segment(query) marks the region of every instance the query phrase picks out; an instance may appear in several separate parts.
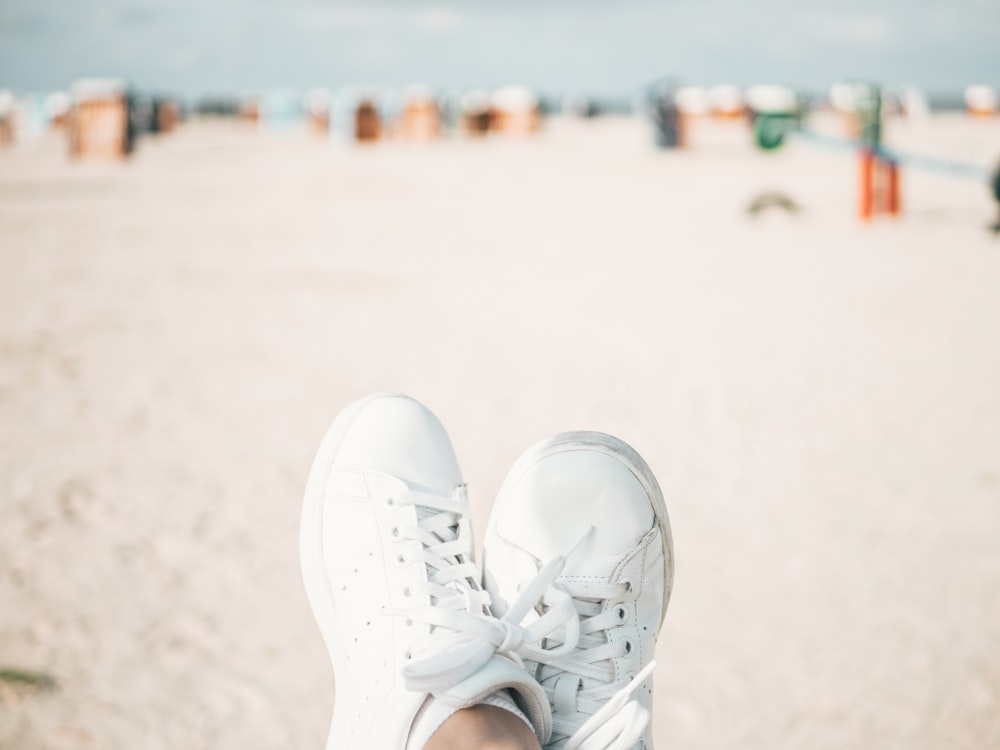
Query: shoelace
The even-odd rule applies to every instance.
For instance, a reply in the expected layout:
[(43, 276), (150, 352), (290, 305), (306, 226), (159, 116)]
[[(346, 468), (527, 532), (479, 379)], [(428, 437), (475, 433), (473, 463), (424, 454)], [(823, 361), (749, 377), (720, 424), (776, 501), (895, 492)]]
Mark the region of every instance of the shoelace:
[[(472, 560), (472, 534), (468, 519), (471, 509), (463, 487), (458, 487), (450, 498), (411, 490), (392, 497), (395, 506), (418, 506), (417, 525), (398, 525), (393, 532), (396, 539), (420, 540), (421, 550), (398, 558), (401, 564), (423, 564), (427, 566), (429, 580), (411, 586), (406, 593), (411, 597), (430, 596), (430, 604), (388, 609), (384, 613), (431, 625), (430, 634), (411, 644), (409, 663), (401, 670), (407, 690), (441, 695), (480, 669), (495, 653), (501, 653), (522, 664), (524, 659), (537, 661), (556, 659), (572, 654), (580, 635), (580, 622), (571, 595), (553, 584), (563, 568), (564, 558), (558, 557), (543, 567), (501, 619), (491, 616), (489, 594), (479, 585), (476, 567)], [(539, 603), (546, 613), (525, 627), (521, 622)], [(541, 644), (558, 630), (562, 643), (556, 649), (544, 649)]]
[[(636, 675), (616, 681), (611, 660), (625, 655), (631, 646), (628, 641), (610, 642), (605, 632), (621, 624), (621, 610), (615, 607), (603, 608), (604, 601), (624, 601), (631, 593), (628, 583), (606, 584), (559, 582), (556, 586), (572, 596), (580, 621), (580, 632), (574, 652), (567, 656), (554, 656), (556, 650), (548, 652), (549, 656), (540, 660), (537, 676), (553, 707), (553, 735), (546, 748), (564, 750), (630, 750), (641, 736), (650, 718), (649, 712), (633, 695), (656, 666), (652, 661)], [(557, 639), (563, 634), (555, 633), (553, 637)]]

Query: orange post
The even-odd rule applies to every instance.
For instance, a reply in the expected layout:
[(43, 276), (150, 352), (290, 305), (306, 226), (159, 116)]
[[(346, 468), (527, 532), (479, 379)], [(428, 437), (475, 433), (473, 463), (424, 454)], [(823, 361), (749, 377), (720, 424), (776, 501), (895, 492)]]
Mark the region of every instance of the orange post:
[(887, 174), (887, 212), (894, 217), (898, 217), (901, 212), (901, 205), (899, 179), (899, 166), (897, 162), (889, 160), (885, 162)]
[(861, 149), (860, 153), (859, 194), (859, 217), (866, 222), (872, 218), (874, 207), (874, 187), (873, 183), (874, 177), (875, 159), (874, 152), (870, 149)]

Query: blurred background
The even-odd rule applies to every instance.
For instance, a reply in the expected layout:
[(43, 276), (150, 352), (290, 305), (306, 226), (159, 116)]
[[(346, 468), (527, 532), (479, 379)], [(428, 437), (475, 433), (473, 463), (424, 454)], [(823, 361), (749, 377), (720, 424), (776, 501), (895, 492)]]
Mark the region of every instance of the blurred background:
[(9, 750), (322, 747), (335, 697), (334, 677), (299, 581), (297, 535), (302, 490), (316, 444), (340, 407), (374, 390), (404, 391), (427, 403), (449, 428), (473, 496), (480, 536), (504, 472), (531, 443), (559, 430), (598, 429), (622, 436), (648, 459), (666, 493), (676, 544), (676, 587), (657, 650), (655, 733), (659, 748), (1000, 748), (1000, 114), (1000, 5), (995, 0), (686, 2), (466, 0), (462, 3), (217, 0), (0, 1), (0, 747)]

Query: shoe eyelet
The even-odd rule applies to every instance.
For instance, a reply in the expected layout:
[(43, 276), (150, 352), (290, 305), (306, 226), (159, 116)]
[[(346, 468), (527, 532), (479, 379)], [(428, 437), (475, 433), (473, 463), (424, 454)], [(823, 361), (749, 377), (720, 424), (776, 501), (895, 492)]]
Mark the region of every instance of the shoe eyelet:
[(625, 674), (623, 679), (627, 682), (631, 682), (636, 677), (636, 673), (630, 671)]
[(618, 619), (620, 624), (624, 624), (627, 620), (628, 616), (628, 610), (624, 606), (620, 605), (617, 608), (617, 613)]
[(631, 579), (625, 579), (620, 582), (623, 584), (626, 595), (631, 595), (633, 590), (633, 584)]
[(625, 654), (628, 655), (632, 653), (633, 647), (631, 640), (626, 639), (624, 643), (625, 650)]
[(397, 527), (393, 527), (390, 532), (393, 537), (398, 539), (401, 535), (401, 532), (398, 526)]
[(409, 587), (405, 587), (402, 591), (402, 596), (405, 598), (410, 598), (411, 594), (411, 591)]
[(402, 565), (406, 564), (406, 560), (404, 556), (401, 554), (397, 556), (396, 560), (398, 564)]
[(391, 506), (392, 506), (396, 503), (394, 503), (394, 499), (392, 496), (388, 496), (385, 501), (386, 505)]
[(405, 626), (408, 627), (412, 627), (414, 624), (413, 620), (407, 617), (404, 621)]

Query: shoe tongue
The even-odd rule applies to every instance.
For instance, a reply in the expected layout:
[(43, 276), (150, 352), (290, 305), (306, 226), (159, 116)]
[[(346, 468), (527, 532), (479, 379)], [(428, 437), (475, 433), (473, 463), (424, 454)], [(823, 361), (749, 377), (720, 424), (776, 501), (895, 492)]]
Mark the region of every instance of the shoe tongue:
[[(416, 483), (410, 482), (406, 483), (407, 489), (417, 492), (421, 492), (435, 494), (439, 494), (443, 497), (449, 497), (456, 500), (467, 500), (467, 490), (465, 484), (457, 485), (447, 492), (442, 493), (439, 489), (429, 487)], [(427, 518), (442, 512), (441, 510), (421, 505), (416, 505), (415, 508), (417, 520), (421, 521)]]
[[(419, 523), (445, 512), (431, 507), (416, 505), (414, 508), (416, 520)], [(458, 528), (459, 522), (457, 521), (445, 528), (452, 533), (447, 539), (441, 537), (442, 530), (433, 533), (441, 542), (451, 541), (455, 539), (459, 532)]]
[[(414, 508), (416, 519), (419, 523), (444, 511), (426, 506), (416, 505)], [(446, 588), (450, 589), (457, 595), (464, 595), (469, 587), (469, 584), (464, 585), (457, 581), (452, 581), (446, 584)], [(437, 534), (435, 534), (441, 542), (451, 541), (457, 537), (458, 533), (458, 522), (448, 528), (454, 531), (450, 539), (443, 539)], [(464, 484), (461, 489), (457, 488), (454, 492), (464, 492)], [(428, 574), (433, 572), (428, 568)]]
[(441, 511), (424, 506), (415, 506), (416, 515), (418, 522), (426, 519), (441, 512)]

